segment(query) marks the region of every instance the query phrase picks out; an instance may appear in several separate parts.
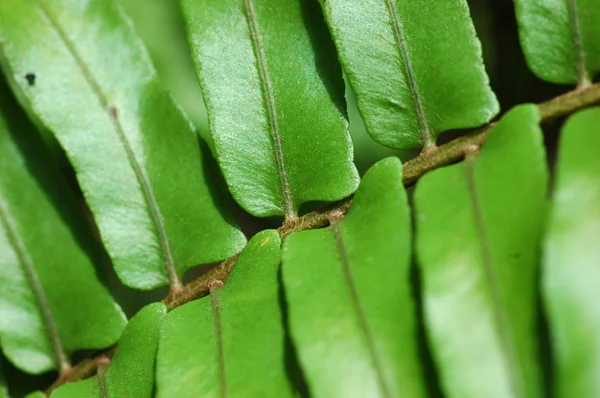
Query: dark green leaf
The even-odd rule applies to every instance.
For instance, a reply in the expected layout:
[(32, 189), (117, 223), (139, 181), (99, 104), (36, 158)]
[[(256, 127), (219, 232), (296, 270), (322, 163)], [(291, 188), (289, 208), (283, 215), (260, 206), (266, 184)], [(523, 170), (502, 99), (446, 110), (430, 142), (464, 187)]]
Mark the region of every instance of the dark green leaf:
[(568, 120), (561, 134), (555, 189), (545, 246), (544, 276), (543, 285), (552, 330), (553, 344), (556, 352), (558, 397), (595, 397), (600, 389), (599, 371), (600, 367), (600, 319), (598, 315), (597, 298), (600, 287), (600, 158), (597, 153), (600, 146), (600, 107), (577, 113)]
[(108, 367), (101, 365), (96, 376), (85, 380), (68, 384), (59, 388), (52, 393), (51, 398), (131, 397), (140, 398), (153, 398), (155, 358), (158, 347), (160, 325), (166, 314), (166, 307), (161, 303), (155, 303), (145, 307), (133, 317), (124, 331), (115, 354)]
[(509, 112), (491, 132), (490, 136), (479, 153), (472, 152), (465, 162), (428, 173), (417, 185), (415, 196), (417, 215), (417, 252), (422, 271), (426, 324), (435, 359), (441, 374), (442, 383), (448, 396), (464, 398), (499, 397), (540, 397), (540, 370), (537, 363), (537, 330), (536, 279), (541, 231), (546, 208), (547, 174), (539, 112), (535, 105), (523, 105)]
[(348, 213), (343, 221), (333, 221), (332, 228), (295, 233), (285, 240), (283, 259), (283, 278), (288, 306), (291, 332), (311, 393), (316, 397), (425, 397), (417, 353), (416, 332), (414, 309), (409, 280), (410, 250), (410, 216), (402, 180), (402, 166), (397, 158), (387, 158), (374, 165), (365, 175)]
[(94, 265), (103, 266), (97, 261), (99, 252), (89, 226), (79, 211), (82, 206), (76, 200), (66, 182), (48, 159), (46, 151), (35, 132), (9, 94), (4, 82), (0, 81), (0, 327), (0, 341), (6, 357), (19, 368), (31, 373), (40, 373), (53, 369), (65, 370), (69, 365), (69, 354), (78, 349), (95, 349), (110, 346), (117, 341), (126, 323), (125, 316), (97, 277)]
[(381, 144), (395, 148), (408, 148), (432, 145), (440, 133), (446, 130), (479, 126), (489, 121), (499, 111), (499, 104), (489, 86), (481, 55), (481, 47), (473, 27), (466, 0), (321, 0), (325, 15), (339, 52), (339, 56), (350, 83), (356, 92), (359, 107), (369, 133)]
[(6, 384), (6, 382), (3, 374), (0, 367), (0, 398), (9, 398), (8, 391)]
[(520, 39), (527, 62), (532, 71), (540, 78), (555, 83), (573, 83), (586, 84), (590, 82), (594, 74), (600, 71), (600, 0), (515, 0), (516, 11), (519, 27)]
[(160, 345), (157, 362), (157, 397), (223, 397), (227, 396), (270, 397), (293, 397), (292, 390), (286, 374), (284, 352), (284, 333), (279, 298), (278, 274), (280, 259), (280, 240), (277, 231), (267, 230), (256, 235), (250, 242), (238, 260), (226, 284), (222, 288), (214, 287), (209, 297), (189, 303), (170, 312), (162, 325)]
[(352, 161), (352, 145), (347, 130), (342, 73), (335, 57), (335, 50), (328, 35), (318, 4), (311, 0), (183, 0), (193, 54), (209, 115), (209, 122), (220, 164), (233, 196), (244, 209), (257, 216), (283, 215), (294, 219), (301, 204), (310, 201), (335, 201), (351, 194), (358, 186), (358, 175)]
[(80, 184), (99, 227), (102, 238), (122, 281), (132, 287), (148, 289), (170, 283), (172, 288), (179, 288), (181, 276), (192, 266), (225, 258), (240, 250), (245, 242), (243, 235), (221, 211), (219, 195), (208, 180), (206, 166), (210, 156), (200, 151), (200, 143), (189, 122), (157, 82), (156, 75), (147, 55), (128, 23), (110, 1), (94, 0), (83, 2), (64, 0), (5, 0), (0, 3), (0, 42), (4, 58), (4, 69), (30, 112), (55, 134), (76, 170)]

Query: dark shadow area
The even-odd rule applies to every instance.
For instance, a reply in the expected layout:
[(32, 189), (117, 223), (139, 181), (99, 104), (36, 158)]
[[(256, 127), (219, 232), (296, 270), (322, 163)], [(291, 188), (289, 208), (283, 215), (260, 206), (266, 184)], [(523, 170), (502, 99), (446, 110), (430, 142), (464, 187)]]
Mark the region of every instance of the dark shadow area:
[(0, 368), (9, 389), (11, 398), (22, 398), (32, 392), (45, 389), (55, 381), (58, 375), (58, 372), (49, 372), (39, 375), (29, 375), (17, 369), (0, 353)]
[(44, 193), (46, 198), (58, 212), (64, 224), (70, 230), (70, 234), (79, 247), (85, 252), (95, 265), (98, 277), (106, 283), (107, 277), (99, 261), (106, 256), (101, 244), (96, 244), (96, 240), (93, 236), (92, 228), (85, 216), (90, 215), (88, 208), (82, 198), (82, 194), (79, 188), (74, 192), (56, 163), (35, 127), (29, 120), (23, 109), (18, 105), (4, 78), (0, 78), (0, 111), (8, 126), (8, 130), (13, 143), (18, 147), (27, 168), (30, 174)]
[(324, 86), (327, 90), (331, 100), (343, 115), (347, 115), (347, 110), (345, 96), (345, 86), (341, 67), (337, 61), (335, 45), (327, 27), (321, 7), (317, 0), (297, 0), (300, 4), (304, 25), (309, 36), (312, 49), (315, 56), (315, 65), (320, 78)]
[[(425, 322), (424, 306), (421, 285), (421, 276), (415, 248), (415, 235), (413, 232), (412, 239), (412, 247), (410, 275), (410, 282), (415, 305), (416, 331), (418, 350), (424, 380), (429, 398), (440, 398), (444, 397), (432, 353), (428, 343)], [(413, 209), (412, 198), (414, 189), (408, 194), (411, 207)], [(416, 225), (413, 219), (413, 228)]]
[(278, 272), (279, 294), (279, 300), (282, 316), (282, 324), (284, 325), (285, 335), (285, 339), (284, 343), (285, 347), (285, 366), (288, 377), (296, 391), (301, 397), (310, 397), (308, 385), (299, 364), (296, 350), (291, 339), (287, 309), (287, 305), (284, 292), (281, 267), (281, 263)]
[(540, 263), (539, 271), (537, 276), (538, 284), (536, 294), (536, 307), (538, 310), (537, 314), (538, 348), (538, 359), (541, 366), (542, 378), (542, 391), (545, 397), (555, 397), (554, 384), (555, 380), (554, 355), (550, 327), (548, 320), (548, 316), (542, 298), (541, 286), (542, 268)]

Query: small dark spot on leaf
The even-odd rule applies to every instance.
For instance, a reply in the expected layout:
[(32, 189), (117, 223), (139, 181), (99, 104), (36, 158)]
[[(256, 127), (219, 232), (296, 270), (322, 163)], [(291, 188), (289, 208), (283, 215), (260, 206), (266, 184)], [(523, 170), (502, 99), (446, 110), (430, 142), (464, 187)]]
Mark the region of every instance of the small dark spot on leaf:
[(36, 76), (34, 73), (27, 73), (25, 76), (26, 79), (29, 85), (32, 86), (35, 84)]

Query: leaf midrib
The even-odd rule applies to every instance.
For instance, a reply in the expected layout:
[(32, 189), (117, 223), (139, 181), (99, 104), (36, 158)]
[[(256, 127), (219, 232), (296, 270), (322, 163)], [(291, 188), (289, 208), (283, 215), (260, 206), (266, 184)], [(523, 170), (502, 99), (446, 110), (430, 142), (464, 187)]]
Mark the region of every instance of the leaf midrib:
[(361, 304), (355, 281), (352, 273), (349, 259), (345, 247), (343, 239), (343, 235), (339, 221), (332, 221), (331, 225), (331, 229), (335, 242), (340, 263), (341, 263), (346, 284), (350, 294), (352, 306), (358, 319), (361, 331), (366, 341), (368, 350), (382, 393), (383, 397), (391, 397), (390, 392), (386, 382), (381, 361), (377, 352), (374, 336), (368, 324), (365, 312)]
[(220, 393), (220, 398), (225, 398), (227, 395), (227, 383), (226, 376), (222, 329), (221, 310), (219, 300), (220, 292), (220, 288), (213, 288), (210, 292), (210, 304), (212, 311), (216, 336), (218, 369), (219, 373)]
[(9, 243), (13, 249), (18, 259), (22, 269), (32, 290), (40, 310), (42, 318), (46, 331), (51, 342), (56, 364), (61, 372), (65, 372), (71, 366), (61, 340), (55, 320), (50, 307), (49, 302), (31, 259), (24, 243), (19, 236), (15, 223), (9, 213), (6, 205), (0, 196), (0, 223), (6, 231)]
[(182, 283), (176, 270), (165, 228), (161, 213), (149, 180), (136, 158), (132, 147), (127, 138), (124, 130), (118, 118), (117, 110), (114, 106), (110, 104), (103, 92), (100, 85), (96, 80), (78, 52), (74, 44), (70, 41), (65, 32), (50, 13), (44, 4), (42, 0), (34, 0), (48, 21), (51, 28), (55, 31), (66, 48), (76, 63), (85, 79), (109, 119), (127, 155), (128, 161), (136, 176), (139, 183), (147, 205), (150, 210), (152, 220), (157, 233), (165, 267), (169, 278), (170, 287), (171, 291), (179, 291), (182, 287)]
[(586, 86), (591, 83), (587, 68), (586, 55), (583, 48), (580, 25), (578, 15), (577, 0), (568, 0), (568, 4), (569, 22), (571, 27), (573, 44), (576, 52), (577, 64), (578, 82), (580, 86)]
[(505, 355), (504, 362), (505, 368), (510, 377), (510, 385), (516, 397), (524, 397), (525, 393), (523, 381), (520, 375), (521, 367), (514, 340), (509, 325), (506, 312), (503, 306), (497, 279), (494, 272), (494, 263), (491, 251), (491, 246), (484, 223), (484, 218), (481, 206), (477, 192), (477, 186), (474, 173), (474, 164), (476, 159), (476, 155), (468, 155), (465, 161), (465, 167), (469, 196), (471, 200), (478, 238), (483, 257), (483, 268), (488, 287), (490, 291), (494, 319), (499, 331), (502, 349)]
[(404, 64), (412, 100), (416, 111), (423, 143), (426, 149), (435, 146), (435, 141), (428, 123), (424, 107), (421, 101), (420, 94), (408, 52), (405, 36), (402, 25), (397, 15), (395, 0), (385, 0), (388, 11), (393, 27), (393, 31), (397, 49)]
[(269, 127), (269, 131), (273, 144), (274, 153), (275, 152), (280, 189), (283, 201), (285, 219), (290, 220), (297, 218), (297, 216), (289, 184), (286, 173), (281, 138), (277, 120), (277, 116), (272, 84), (266, 60), (266, 56), (254, 9), (254, 5), (252, 0), (245, 0), (245, 4), (246, 18), (248, 22), (250, 31), (250, 36), (256, 60), (256, 64), (259, 74), (259, 79), (261, 83), (261, 91), (266, 107)]

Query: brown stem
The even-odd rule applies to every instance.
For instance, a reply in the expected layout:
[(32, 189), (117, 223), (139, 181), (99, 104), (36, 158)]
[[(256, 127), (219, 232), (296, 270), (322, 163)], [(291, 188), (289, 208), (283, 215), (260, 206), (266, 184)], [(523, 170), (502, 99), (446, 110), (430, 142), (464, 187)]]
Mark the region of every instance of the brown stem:
[[(470, 153), (483, 145), (490, 133), (495, 123), (491, 123), (441, 146), (431, 148), (403, 165), (403, 185), (410, 185), (427, 172), (443, 166), (463, 160), (466, 154)], [(211, 288), (218, 284), (224, 283), (234, 266), (239, 255), (238, 253), (176, 292), (170, 294), (163, 301), (170, 310), (198, 298), (206, 296), (210, 293)], [(538, 105), (543, 123), (565, 116), (583, 108), (600, 103), (600, 84), (592, 84), (575, 90)], [(278, 230), (282, 240), (294, 232), (325, 227), (330, 224), (330, 220), (346, 213), (350, 207), (352, 196), (339, 202), (285, 222)], [(56, 388), (63, 384), (85, 378), (93, 375), (101, 364), (105, 363), (106, 358), (111, 358), (115, 347), (103, 352), (94, 359), (85, 360), (73, 367), (69, 373), (61, 377), (46, 391), (47, 395)]]

